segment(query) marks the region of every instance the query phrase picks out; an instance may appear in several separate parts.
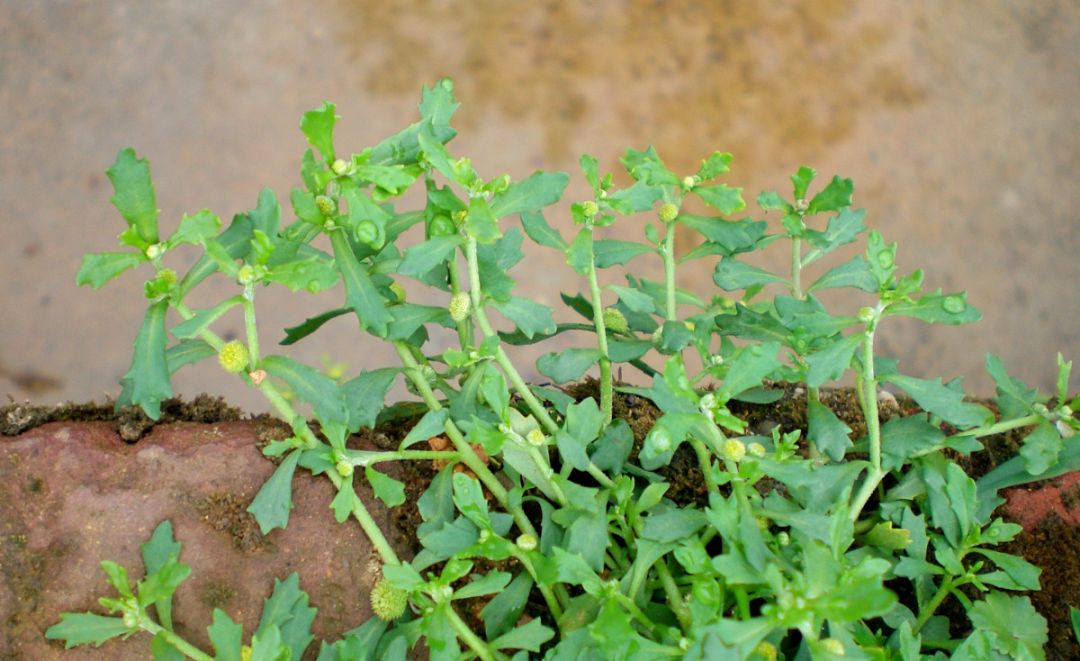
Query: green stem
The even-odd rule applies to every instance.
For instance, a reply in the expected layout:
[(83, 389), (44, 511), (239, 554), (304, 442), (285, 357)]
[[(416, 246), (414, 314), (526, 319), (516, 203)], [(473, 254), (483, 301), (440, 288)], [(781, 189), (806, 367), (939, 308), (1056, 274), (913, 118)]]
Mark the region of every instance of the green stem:
[(662, 256), (664, 260), (666, 303), (665, 317), (667, 321), (676, 321), (677, 315), (674, 249), (675, 229), (675, 222), (667, 223), (666, 232), (662, 246)]
[(251, 370), (257, 367), (260, 357), (260, 350), (253, 297), (254, 299), (254, 289), (253, 285), (247, 285), (245, 288), (243, 304), (245, 323), (245, 330), (249, 349)]
[(953, 581), (953, 577), (944, 578), (938, 589), (932, 597), (920, 611), (918, 616), (912, 628), (912, 635), (917, 634), (956, 585)]
[(160, 626), (160, 625), (143, 617), (139, 627), (154, 636), (160, 635), (169, 644), (186, 656), (197, 661), (214, 661), (214, 657), (207, 654), (184, 639), (172, 631)]
[(557, 621), (562, 617), (563, 610), (550, 585), (540, 580), (533, 564), (526, 553), (518, 551), (513, 555), (523, 566), (532, 578), (535, 584), (540, 590), (549, 608), (554, 619)]
[(367, 466), (380, 463), (403, 460), (455, 460), (460, 459), (460, 454), (456, 451), (420, 451), (407, 450), (403, 451), (369, 452), (360, 456), (346, 457), (345, 460), (355, 466)]
[[(472, 346), (472, 340), (473, 332), (471, 319), (467, 318), (455, 323), (459, 339), (459, 343), (462, 350), (466, 350)], [(461, 289), (459, 270), (455, 251), (455, 257), (448, 262), (448, 270), (452, 296), (462, 290)]]
[(692, 615), (683, 600), (683, 596), (669, 570), (665, 559), (661, 558), (655, 565), (656, 570), (662, 586), (669, 606), (676, 616), (684, 633), (689, 632), (693, 624)]
[[(559, 428), (540, 402), (531, 391), (501, 346), (496, 347), (495, 358), (518, 394), (524, 401), (537, 420), (543, 425), (549, 434), (554, 434)], [(477, 253), (477, 241), (473, 238), (468, 236), (466, 246), (466, 257), (469, 274), (472, 315), (486, 340), (497, 336), (484, 311), (482, 292), (480, 287), (479, 268)]]
[(1039, 423), (1043, 418), (1037, 414), (1029, 414), (1029, 415), (1014, 419), (1001, 421), (989, 426), (982, 426), (957, 433), (956, 436), (971, 436), (975, 438), (999, 434), (1015, 429), (1025, 427)]
[(608, 347), (606, 326), (603, 313), (604, 309), (601, 290), (599, 286), (593, 248), (593, 227), (588, 225), (589, 242), (588, 278), (592, 300), (593, 316), (599, 353), (600, 389), (600, 407), (603, 415), (604, 427), (612, 421), (613, 394), (612, 373)]
[[(809, 457), (816, 465), (822, 462), (822, 456), (818, 448), (814, 439), (808, 438), (808, 451)], [(807, 387), (807, 392), (808, 408), (811, 403), (820, 404), (819, 391), (818, 387)]]
[(867, 428), (867, 434), (869, 449), (870, 469), (853, 502), (849, 515), (851, 521), (857, 521), (863, 508), (873, 494), (884, 475), (881, 466), (881, 443), (877, 396), (877, 382), (875, 376), (873, 347), (875, 324), (871, 324), (867, 327), (863, 347), (863, 353), (861, 363), (861, 404)]
[[(386, 539), (381, 530), (359, 498), (356, 498), (351, 512), (360, 524), (362, 529), (372, 543), (384, 563), (390, 565), (398, 565), (402, 563), (396, 553)], [(336, 471), (331, 470), (326, 473), (334, 485), (335, 489), (340, 490), (342, 483), (346, 478), (341, 477)]]
[(456, 612), (451, 604), (445, 604), (445, 610), (452, 627), (455, 631), (460, 639), (476, 654), (478, 658), (484, 661), (493, 661), (503, 656), (492, 651), (465, 623)]
[(804, 298), (801, 286), (801, 271), (802, 267), (801, 258), (801, 239), (797, 238), (792, 238), (791, 269), (791, 289), (793, 298), (800, 299)]

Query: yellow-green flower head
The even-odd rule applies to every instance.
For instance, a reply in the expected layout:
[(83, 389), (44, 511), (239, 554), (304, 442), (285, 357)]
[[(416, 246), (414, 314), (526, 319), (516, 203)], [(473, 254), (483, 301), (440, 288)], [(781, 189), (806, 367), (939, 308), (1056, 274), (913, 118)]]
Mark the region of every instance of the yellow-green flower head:
[(844, 646), (838, 639), (832, 638), (827, 638), (820, 641), (821, 648), (832, 655), (840, 656), (844, 656), (846, 653)]
[(320, 195), (315, 198), (315, 203), (320, 213), (324, 216), (331, 216), (335, 214), (337, 210), (336, 204), (332, 198), (322, 195)]
[(628, 323), (624, 315), (618, 309), (612, 308), (605, 308), (603, 311), (603, 322), (606, 328), (612, 332), (617, 333), (626, 333), (629, 329)]
[(338, 159), (334, 161), (331, 167), (332, 171), (339, 176), (346, 174), (349, 168), (349, 164), (342, 159)]
[(753, 456), (760, 458), (765, 456), (766, 452), (766, 448), (760, 443), (756, 442), (751, 442), (747, 447), (748, 452)]
[(728, 439), (723, 446), (723, 452), (725, 457), (737, 463), (745, 457), (746, 452), (746, 448), (745, 444), (737, 439)]
[(351, 477), (354, 471), (354, 467), (352, 463), (343, 459), (336, 462), (335, 468), (339, 475), (346, 478)]
[(599, 212), (599, 208), (596, 202), (591, 200), (587, 200), (581, 203), (581, 213), (587, 218), (592, 218)]
[(754, 649), (753, 653), (755, 658), (762, 659), (766, 661), (776, 661), (778, 654), (777, 648), (771, 643), (767, 641), (761, 641)]
[(546, 439), (544, 433), (538, 429), (531, 429), (526, 435), (526, 441), (531, 445), (537, 447), (544, 446)]
[(253, 653), (252, 647), (247, 645), (242, 645), (240, 657), (241, 661), (251, 661)]
[(148, 259), (154, 260), (161, 256), (165, 251), (165, 246), (159, 242), (148, 246), (145, 250), (145, 254)]
[(658, 215), (661, 220), (666, 223), (670, 223), (676, 219), (679, 213), (679, 209), (677, 205), (669, 202), (662, 205), (658, 211)]
[(453, 321), (460, 322), (468, 318), (471, 307), (471, 299), (468, 292), (457, 292), (452, 297), (448, 307), (449, 313)]
[(385, 621), (391, 621), (396, 619), (404, 613), (408, 600), (408, 593), (394, 585), (384, 578), (379, 580), (373, 588), (370, 594), (370, 600), (373, 611), (379, 618)]
[(516, 544), (519, 549), (528, 552), (536, 549), (538, 544), (537, 538), (533, 535), (529, 533), (523, 533), (516, 538)]
[(219, 353), (219, 362), (224, 370), (231, 373), (239, 373), (244, 371), (248, 368), (250, 361), (250, 354), (246, 345), (238, 340), (234, 340), (225, 344), (221, 349)]

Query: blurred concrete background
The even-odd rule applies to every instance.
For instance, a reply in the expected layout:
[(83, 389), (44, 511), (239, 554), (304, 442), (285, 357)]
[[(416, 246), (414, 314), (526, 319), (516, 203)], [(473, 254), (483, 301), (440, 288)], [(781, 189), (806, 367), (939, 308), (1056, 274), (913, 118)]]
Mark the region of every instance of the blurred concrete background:
[[(581, 151), (596, 154), (605, 170), (616, 170), (622, 148), (654, 144), (672, 169), (688, 173), (714, 148), (733, 152), (737, 160), (727, 181), (745, 187), (748, 201), (764, 188), (790, 192), (787, 176), (802, 164), (856, 179), (856, 204), (869, 209), (868, 223), (899, 243), (901, 269), (925, 268), (927, 286), (968, 291), (985, 320), (967, 329), (891, 322), (881, 330), (881, 353), (902, 358), (901, 369), (918, 376), (965, 377), (969, 390), (989, 394), (993, 387), (982, 368), (985, 352), (995, 352), (1022, 379), (1047, 391), (1054, 384), (1054, 352), (1080, 359), (1078, 163), (1080, 156), (1080, 5), (1066, 0), (965, 2), (816, 0), (812, 2), (381, 2), (334, 0), (242, 2), (200, 0), (81, 2), (0, 0), (0, 395), (44, 403), (116, 394), (143, 311), (140, 276), (129, 274), (99, 291), (75, 288), (74, 276), (84, 252), (112, 250), (123, 222), (108, 203), (112, 191), (103, 171), (129, 145), (151, 161), (163, 229), (171, 232), (182, 213), (209, 207), (225, 219), (254, 205), (261, 186), (270, 186), (286, 201), (305, 143), (297, 123), (302, 112), (330, 99), (339, 105), (338, 151), (357, 151), (414, 120), (421, 86), (452, 75), (461, 104), (453, 150), (472, 156), (481, 174), (523, 177), (538, 168), (574, 173), (568, 201), (586, 195), (575, 164)], [(316, 366), (324, 354), (348, 364), (350, 370), (386, 364), (390, 357), (340, 319), (291, 352)], [(527, 294), (556, 305), (558, 291), (578, 290), (578, 279), (550, 253), (531, 249), (517, 276)], [(339, 303), (337, 291), (321, 299), (266, 293), (259, 301), (264, 344), (279, 338), (279, 329)], [(181, 370), (174, 384), (180, 393), (214, 392), (255, 411), (264, 405), (211, 364)], [(702, 269), (684, 275), (685, 284), (709, 293), (709, 272)], [(222, 281), (193, 303), (207, 305), (233, 292)], [(620, 223), (612, 230), (638, 239), (641, 223)], [(227, 317), (217, 330), (238, 334), (241, 320)], [(172, 263), (179, 271), (194, 257), (180, 252)], [(786, 258), (778, 252), (764, 262), (781, 269)], [(843, 310), (862, 301), (832, 299)], [(658, 265), (642, 262), (634, 268), (655, 273)]]

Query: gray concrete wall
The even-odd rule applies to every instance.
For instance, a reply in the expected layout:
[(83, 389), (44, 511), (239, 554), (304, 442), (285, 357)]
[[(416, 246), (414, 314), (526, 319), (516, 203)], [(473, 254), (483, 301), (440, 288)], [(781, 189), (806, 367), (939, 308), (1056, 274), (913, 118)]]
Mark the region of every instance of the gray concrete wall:
[[(0, 395), (43, 402), (116, 394), (141, 316), (141, 277), (130, 275), (100, 291), (76, 288), (73, 279), (83, 252), (112, 250), (122, 222), (107, 201), (112, 191), (103, 171), (125, 145), (151, 160), (164, 227), (173, 228), (182, 213), (209, 207), (224, 218), (254, 205), (259, 189), (268, 184), (284, 199), (296, 181), (304, 140), (297, 127), (300, 113), (328, 99), (339, 104), (338, 149), (356, 151), (413, 120), (420, 86), (453, 75), (462, 104), (454, 149), (470, 155), (481, 173), (524, 176), (537, 168), (577, 171), (577, 156), (587, 150), (613, 171), (623, 147), (654, 144), (672, 168), (689, 172), (713, 148), (735, 153), (732, 181), (746, 187), (749, 199), (762, 189), (787, 189), (787, 175), (803, 164), (856, 179), (856, 203), (869, 209), (868, 222), (900, 245), (900, 267), (926, 269), (928, 286), (967, 291), (986, 319), (970, 329), (891, 324), (881, 331), (881, 353), (902, 358), (901, 369), (919, 376), (966, 377), (969, 389), (990, 394), (993, 386), (981, 369), (985, 352), (998, 353), (1017, 376), (1046, 390), (1053, 385), (1055, 351), (1080, 359), (1077, 165), (1080, 158), (1080, 5), (1062, 0), (1031, 2), (594, 2), (209, 2), (23, 2), (0, 0)], [(343, 321), (330, 325), (293, 354), (316, 365), (325, 353), (357, 369), (389, 359)], [(552, 303), (580, 283), (549, 254), (533, 250), (518, 275), (527, 293)], [(265, 343), (307, 315), (337, 304), (336, 294), (318, 301), (268, 294), (260, 300)], [(211, 364), (179, 373), (175, 386), (183, 393), (218, 392), (249, 408), (263, 407)], [(687, 273), (686, 281), (704, 293), (712, 286), (707, 271)], [(612, 230), (637, 239), (641, 227), (623, 222)], [(200, 300), (207, 305), (230, 289), (224, 283)], [(567, 198), (584, 197), (586, 188), (575, 178)], [(241, 332), (241, 320), (229, 318), (221, 332)], [(769, 264), (781, 269), (786, 257), (777, 252)], [(181, 252), (176, 267), (193, 257)]]

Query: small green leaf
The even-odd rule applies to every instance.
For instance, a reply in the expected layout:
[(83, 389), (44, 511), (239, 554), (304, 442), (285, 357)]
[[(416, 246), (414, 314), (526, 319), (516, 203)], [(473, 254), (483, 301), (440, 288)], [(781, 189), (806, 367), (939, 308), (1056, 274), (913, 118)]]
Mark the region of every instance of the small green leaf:
[(554, 334), (556, 327), (551, 308), (527, 299), (514, 296), (504, 302), (496, 301), (492, 303), (492, 307), (515, 324), (518, 330), (522, 332), (527, 338), (531, 339), (536, 335), (544, 336)]
[(587, 348), (573, 348), (560, 352), (552, 352), (545, 354), (538, 359), (536, 363), (538, 371), (557, 383), (565, 383), (578, 380), (589, 368), (599, 360), (600, 354), (597, 349)]
[(367, 163), (354, 166), (354, 176), (360, 180), (373, 183), (379, 188), (391, 195), (399, 195), (411, 186), (417, 179), (417, 167), (405, 167), (399, 164), (395, 165), (379, 165)]
[(418, 442), (425, 441), (444, 432), (445, 424), (450, 412), (445, 409), (434, 409), (428, 411), (408, 433), (399, 446), (399, 450), (404, 450)]
[(569, 175), (562, 172), (544, 172), (538, 171), (523, 180), (511, 183), (507, 189), (493, 196), (491, 203), (491, 211), (498, 218), (517, 213), (528, 212), (537, 212), (559, 201), (569, 180)]
[(776, 192), (767, 191), (759, 194), (757, 198), (757, 203), (764, 211), (777, 210), (791, 211), (792, 207), (779, 196)]
[(625, 264), (636, 256), (649, 253), (654, 253), (655, 249), (651, 246), (628, 241), (601, 239), (595, 241), (593, 245), (594, 257), (597, 268), (607, 268), (611, 266)]
[(721, 288), (727, 291), (739, 290), (758, 285), (762, 285), (775, 282), (783, 282), (785, 279), (762, 269), (745, 263), (731, 257), (727, 257), (718, 262), (713, 275), (714, 282)]
[(929, 452), (942, 446), (946, 439), (945, 434), (936, 426), (929, 423), (926, 414), (917, 414), (912, 416), (891, 418), (881, 426), (881, 442), (883, 451), (882, 464), (884, 469), (890, 471), (900, 468), (913, 457)]
[(689, 538), (709, 523), (703, 511), (693, 507), (680, 508), (663, 508), (645, 518), (641, 533), (642, 538), (662, 543), (673, 542)]
[(403, 483), (380, 472), (375, 470), (370, 465), (365, 468), (365, 475), (375, 494), (382, 501), (389, 507), (395, 507), (405, 502), (404, 487)]
[(379, 337), (386, 337), (388, 330), (388, 325), (392, 318), (386, 306), (386, 301), (376, 288), (366, 268), (359, 263), (343, 232), (331, 232), (331, 240), (337, 265), (345, 285), (347, 305), (355, 312), (361, 327)]
[(181, 367), (217, 355), (217, 351), (210, 345), (202, 340), (183, 340), (166, 351), (166, 361), (170, 375), (174, 373)]
[(403, 303), (390, 308), (391, 316), (394, 320), (389, 324), (386, 339), (391, 341), (398, 340), (408, 340), (419, 330), (429, 323), (437, 323), (447, 328), (453, 328), (454, 324), (448, 310), (445, 306), (432, 306), (407, 303)]
[(468, 599), (500, 592), (506, 588), (511, 578), (511, 574), (504, 572), (491, 572), (479, 578), (473, 578), (462, 587), (455, 591), (453, 597), (455, 600), (460, 599)]
[(219, 218), (208, 209), (203, 209), (192, 216), (184, 215), (176, 232), (168, 239), (167, 244), (171, 247), (182, 244), (197, 244), (216, 235), (220, 231), (221, 222)]
[(968, 611), (969, 619), (977, 629), (995, 633), (994, 649), (1014, 659), (1042, 659), (1046, 657), (1043, 648), (1048, 639), (1048, 629), (1046, 621), (1034, 608), (1028, 597), (1014, 597), (998, 592), (989, 592), (984, 601), (976, 601)]
[(174, 555), (170, 555), (156, 570), (147, 574), (138, 584), (138, 599), (140, 606), (144, 607), (170, 599), (177, 588), (190, 574), (191, 568), (187, 565), (179, 563)]
[(418, 279), (423, 279), (434, 269), (448, 260), (454, 252), (455, 248), (463, 243), (464, 239), (458, 234), (434, 237), (423, 242), (412, 246), (406, 250), (403, 258), (397, 269), (398, 273)]
[(115, 163), (105, 171), (116, 192), (110, 200), (141, 241), (132, 244), (142, 249), (158, 242), (158, 237), (156, 197), (150, 173), (148, 162), (144, 159), (138, 159), (133, 149), (127, 148), (119, 151)]
[[(254, 637), (270, 636), (281, 641), (277, 645), (285, 645), (292, 654), (286, 658), (301, 659), (304, 651), (313, 638), (309, 632), (317, 610), (308, 605), (308, 595), (299, 587), (299, 575), (294, 571), (283, 581), (275, 579), (272, 594), (264, 602), (262, 614)], [(279, 650), (273, 646), (274, 655), (265, 657), (269, 659), (278, 659)], [(253, 649), (252, 661), (259, 659), (258, 652)], [(280, 638), (274, 634), (279, 632)], [(253, 648), (258, 646), (253, 642)]]
[(555, 636), (555, 632), (543, 624), (540, 619), (532, 619), (526, 623), (506, 633), (491, 641), (490, 646), (495, 649), (521, 649), (536, 653), (540, 651), (542, 645)]
[(547, 222), (539, 211), (531, 212), (527, 211), (521, 213), (521, 220), (525, 233), (535, 242), (540, 245), (562, 251), (566, 251), (567, 244), (558, 230), (552, 227)]
[(696, 175), (701, 181), (708, 181), (730, 170), (730, 165), (733, 160), (732, 154), (724, 152), (714, 151), (708, 158), (704, 159)]
[(289, 513), (293, 506), (292, 497), (292, 479), (301, 451), (297, 449), (288, 455), (275, 470), (273, 474), (261, 488), (247, 510), (254, 515), (262, 533), (267, 534), (273, 529), (286, 527), (289, 519)]
[(808, 289), (808, 293), (823, 289), (850, 287), (873, 293), (878, 291), (879, 284), (877, 279), (862, 255), (857, 255), (851, 259), (829, 270), (814, 282)]
[(972, 323), (979, 321), (982, 317), (981, 313), (966, 301), (967, 292), (943, 295), (940, 289), (934, 293), (923, 296), (911, 301), (901, 301), (888, 306), (886, 310), (886, 315), (899, 315), (913, 317), (928, 323), (941, 323), (953, 325)]
[(215, 608), (213, 612), (213, 618), (212, 623), (207, 629), (210, 641), (216, 652), (215, 661), (241, 661), (242, 633), (242, 626), (236, 623), (222, 610)]
[(830, 218), (824, 232), (808, 230), (807, 234), (810, 244), (816, 249), (802, 260), (803, 266), (810, 264), (821, 256), (830, 252), (840, 246), (853, 242), (859, 233), (866, 229), (863, 219), (866, 212), (861, 209), (855, 210), (848, 208), (844, 208), (836, 215)]
[(855, 351), (865, 339), (865, 335), (861, 333), (853, 333), (852, 335), (840, 337), (824, 348), (805, 356), (808, 367), (806, 379), (808, 387), (819, 387), (827, 381), (840, 379), (850, 366)]
[(656, 311), (654, 299), (638, 289), (613, 285), (608, 287), (612, 291), (618, 296), (620, 300), (632, 311), (650, 314)]
[(385, 397), (400, 370), (399, 368), (382, 368), (364, 372), (342, 385), (341, 390), (348, 410), (349, 430), (354, 433), (363, 427), (373, 428), (378, 415), (385, 405)]
[(116, 405), (139, 405), (151, 419), (156, 420), (160, 417), (160, 402), (172, 396), (173, 392), (170, 383), (170, 375), (166, 358), (166, 341), (165, 318), (168, 307), (168, 301), (162, 301), (149, 306), (134, 345), (134, 355), (132, 364), (121, 380), (123, 389)]
[[(211, 242), (219, 247), (227, 260), (233, 260), (243, 258), (251, 251), (251, 243), (254, 227), (254, 222), (250, 214), (237, 214), (233, 219), (228, 228), (215, 239), (207, 242), (207, 254), (202, 255), (195, 264), (182, 279), (178, 286), (178, 296), (182, 297), (200, 282), (220, 268), (218, 260), (209, 254)], [(233, 262), (232, 268), (236, 268)]]
[(134, 252), (115, 252), (113, 253), (94, 253), (84, 255), (82, 264), (76, 276), (76, 284), (81, 286), (88, 284), (97, 289), (126, 271), (148, 260), (143, 254)]
[(79, 645), (93, 644), (97, 646), (115, 637), (128, 633), (133, 630), (124, 624), (122, 618), (116, 617), (109, 617), (91, 613), (62, 613), (60, 622), (50, 627), (45, 631), (45, 638), (52, 640), (61, 640), (65, 642), (65, 650)]
[(605, 205), (622, 214), (629, 214), (644, 211), (652, 208), (656, 201), (663, 197), (663, 192), (660, 188), (652, 186), (641, 181), (637, 181), (629, 187), (610, 193), (603, 201)]
[(335, 115), (335, 105), (325, 101), (321, 107), (304, 113), (302, 117), (300, 127), (311, 146), (318, 150), (328, 163), (332, 163), (335, 158), (333, 143), (333, 131), (335, 123), (339, 116)]
[(807, 437), (814, 442), (817, 448), (822, 451), (835, 461), (839, 462), (843, 460), (846, 450), (853, 445), (850, 439), (851, 430), (844, 422), (839, 419), (831, 409), (816, 398), (809, 398), (807, 409)]
[(718, 210), (722, 215), (730, 215), (745, 209), (746, 204), (742, 197), (742, 188), (731, 187), (724, 184), (712, 186), (697, 186), (693, 188), (693, 193), (697, 195), (708, 205)]
[(920, 407), (940, 417), (944, 420), (960, 428), (966, 429), (992, 422), (993, 415), (988, 409), (977, 404), (964, 402), (964, 393), (942, 384), (941, 379), (925, 380), (894, 373), (883, 376), (883, 380), (903, 388), (913, 398)]
[(644, 152), (628, 148), (620, 160), (629, 174), (635, 179), (651, 186), (676, 185), (680, 183), (679, 178), (664, 165), (653, 146), (649, 146)]
[(477, 197), (471, 199), (466, 218), (465, 226), (466, 232), (480, 244), (491, 244), (502, 236), (498, 226), (498, 218), (487, 201), (483, 198)]
[(337, 494), (331, 502), (330, 506), (338, 523), (342, 523), (350, 517), (356, 505), (360, 502), (355, 492), (351, 479), (347, 479), (342, 481)]
[(842, 179), (835, 175), (830, 183), (811, 200), (806, 211), (806, 215), (829, 211), (834, 211), (851, 205), (854, 186), (851, 179)]
[[(153, 574), (161, 570), (170, 558), (178, 558), (181, 550), (181, 544), (174, 540), (171, 521), (165, 520), (159, 524), (148, 541), (139, 547), (147, 574)], [(155, 604), (159, 618), (168, 629), (172, 629), (171, 614), (171, 599), (162, 599)]]
[(1015, 590), (1040, 590), (1039, 576), (1042, 570), (1021, 557), (1011, 554), (985, 549), (977, 548), (973, 551), (978, 553), (992, 561), (997, 568), (997, 571), (978, 574), (981, 581), (1004, 589)]
[(765, 342), (760, 344), (750, 344), (740, 347), (734, 356), (729, 362), (724, 378), (716, 392), (717, 397), (723, 402), (749, 389), (760, 386), (762, 380), (772, 374), (781, 365), (778, 356), (780, 346), (775, 342)]
[(816, 176), (816, 171), (806, 166), (801, 166), (797, 172), (790, 177), (793, 184), (793, 196), (796, 200), (805, 198), (806, 193), (810, 184)]
[(242, 303), (244, 299), (242, 295), (236, 295), (211, 308), (196, 311), (191, 318), (173, 327), (171, 332), (175, 337), (183, 339), (193, 338), (233, 307)]
[(1044, 420), (1031, 432), (1025, 437), (1020, 453), (1025, 462), (1025, 467), (1030, 475), (1040, 475), (1044, 473), (1056, 464), (1060, 453), (1063, 448), (1063, 439), (1050, 422)]
[[(572, 242), (565, 250), (567, 263), (574, 271), (580, 275), (585, 276), (589, 273), (589, 268), (593, 255), (593, 241), (591, 229), (583, 228), (578, 233)], [(587, 317), (591, 318), (591, 312)]]
[(1038, 398), (1037, 391), (1029, 388), (1020, 380), (1008, 374), (1001, 360), (989, 352), (986, 357), (986, 370), (995, 381), (997, 397), (995, 401), (999, 408), (1003, 419), (1019, 417), (1027, 414)]
[(334, 380), (310, 367), (283, 356), (267, 356), (260, 361), (259, 366), (270, 374), (283, 380), (287, 383), (299, 399), (310, 404), (319, 421), (325, 424), (333, 422), (347, 424), (349, 417), (344, 397), (340, 388)]

